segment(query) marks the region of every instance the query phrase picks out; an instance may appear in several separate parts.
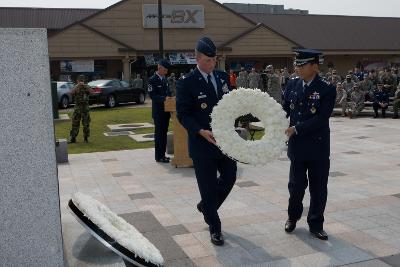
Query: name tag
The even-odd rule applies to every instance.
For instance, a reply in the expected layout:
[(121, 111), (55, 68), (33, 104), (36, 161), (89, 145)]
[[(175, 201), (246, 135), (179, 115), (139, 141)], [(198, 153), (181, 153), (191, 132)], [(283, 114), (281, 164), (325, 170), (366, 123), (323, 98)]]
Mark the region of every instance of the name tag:
[(200, 95), (199, 97), (198, 95), (198, 99), (206, 98), (208, 96), (204, 95)]

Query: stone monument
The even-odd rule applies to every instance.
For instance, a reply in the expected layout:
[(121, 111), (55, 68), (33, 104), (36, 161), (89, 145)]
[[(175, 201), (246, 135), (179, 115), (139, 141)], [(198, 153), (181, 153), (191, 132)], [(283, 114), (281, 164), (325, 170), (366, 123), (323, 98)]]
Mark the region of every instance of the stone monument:
[(0, 90), (3, 101), (0, 107), (0, 219), (0, 266), (64, 266), (57, 171), (50, 80), (48, 47), (46, 29), (8, 29), (0, 28)]

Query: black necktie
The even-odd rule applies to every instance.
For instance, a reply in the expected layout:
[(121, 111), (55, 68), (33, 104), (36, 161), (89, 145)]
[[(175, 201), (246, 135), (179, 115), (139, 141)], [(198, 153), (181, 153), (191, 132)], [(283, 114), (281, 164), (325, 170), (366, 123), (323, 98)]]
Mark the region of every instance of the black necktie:
[(303, 94), (308, 90), (309, 86), (308, 84), (304, 84), (303, 90)]
[(211, 80), (211, 76), (209, 73), (207, 77), (207, 82), (209, 86), (209, 88), (213, 90), (213, 92), (214, 90), (217, 96), (218, 96), (216, 89), (215, 89), (213, 84)]

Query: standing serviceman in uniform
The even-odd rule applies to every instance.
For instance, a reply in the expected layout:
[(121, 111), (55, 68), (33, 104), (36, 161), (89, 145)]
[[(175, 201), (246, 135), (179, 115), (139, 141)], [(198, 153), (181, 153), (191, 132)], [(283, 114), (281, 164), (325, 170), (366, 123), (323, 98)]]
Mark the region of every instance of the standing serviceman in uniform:
[(288, 156), (291, 162), (288, 187), (290, 195), (288, 209), (288, 219), (285, 225), (285, 232), (291, 233), (296, 227), (296, 223), (301, 217), (303, 210), (303, 199), (308, 183), (310, 194), (310, 206), (307, 219), (310, 233), (317, 238), (324, 240), (328, 239), (327, 233), (323, 230), (324, 214), (327, 198), (327, 187), (330, 164), (330, 135), (329, 120), (335, 104), (336, 92), (334, 86), (330, 85), (318, 75), (318, 65), (323, 61), (321, 52), (309, 49), (297, 49), (295, 63), (298, 67), (300, 78), (292, 79), (288, 84), (285, 91), (283, 107), (290, 119), (290, 126), (286, 131), (288, 138)]
[(170, 113), (164, 111), (164, 103), (167, 98), (171, 96), (171, 94), (166, 77), (168, 70), (171, 66), (167, 60), (161, 59), (157, 66), (157, 70), (154, 74), (149, 80), (148, 85), (148, 89), (149, 95), (152, 100), (152, 116), (154, 121), (155, 129), (155, 158), (156, 162), (167, 163), (171, 160), (165, 156), (167, 141), (167, 134), (169, 125), (170, 117)]
[(252, 68), (251, 72), (248, 75), (249, 84), (249, 88), (254, 89), (258, 89), (260, 88), (259, 83), (260, 85), (260, 75), (256, 72), (255, 68)]
[(85, 85), (85, 75), (79, 75), (77, 79), (77, 85), (73, 89), (71, 93), (73, 97), (75, 103), (74, 110), (72, 118), (72, 128), (70, 132), (70, 138), (69, 143), (76, 143), (76, 138), (79, 132), (80, 124), (81, 119), (82, 121), (84, 142), (88, 144), (88, 139), (90, 135), (90, 120), (91, 122), (89, 111), (89, 96), (91, 92), (91, 88), (87, 85)]
[[(197, 181), (201, 197), (201, 201), (197, 206), (198, 210), (203, 213), (204, 218), (209, 227), (211, 242), (215, 245), (220, 246), (224, 244), (224, 239), (221, 230), (221, 222), (218, 214), (218, 210), (230, 192), (236, 180), (236, 173), (237, 167), (236, 162), (224, 155), (217, 146), (210, 125), (211, 119), (210, 115), (214, 107), (225, 93), (229, 93), (230, 87), (228, 74), (223, 71), (215, 70), (216, 60), (216, 48), (211, 39), (204, 37), (198, 41), (195, 51), (197, 66), (192, 72), (177, 82), (177, 116), (180, 122), (188, 133), (188, 140), (189, 154), (193, 161)], [(220, 176), (216, 177), (218, 171)]]

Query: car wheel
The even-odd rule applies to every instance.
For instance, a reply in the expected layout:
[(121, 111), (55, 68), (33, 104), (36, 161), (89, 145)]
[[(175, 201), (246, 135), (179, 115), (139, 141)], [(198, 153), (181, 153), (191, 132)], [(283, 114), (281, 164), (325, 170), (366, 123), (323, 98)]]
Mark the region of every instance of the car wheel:
[(136, 103), (139, 104), (143, 104), (145, 101), (145, 97), (144, 93), (140, 93), (136, 100)]
[(108, 95), (106, 103), (106, 106), (110, 108), (114, 108), (115, 107), (117, 103), (116, 102), (115, 96), (111, 94), (109, 95)]
[(60, 107), (64, 109), (68, 108), (69, 104), (69, 100), (67, 95), (66, 97), (65, 94), (61, 99), (60, 103)]

